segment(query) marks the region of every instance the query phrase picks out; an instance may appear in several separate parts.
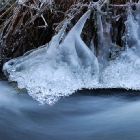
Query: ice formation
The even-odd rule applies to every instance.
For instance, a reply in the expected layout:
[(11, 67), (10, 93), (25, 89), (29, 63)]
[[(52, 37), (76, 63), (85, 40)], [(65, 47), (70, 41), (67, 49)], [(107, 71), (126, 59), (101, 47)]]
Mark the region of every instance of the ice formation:
[[(111, 25), (104, 18), (104, 13), (99, 13), (97, 18), (98, 26), (98, 37), (99, 41), (97, 53), (94, 48), (94, 43), (92, 39), (90, 47), (86, 46), (86, 45), (81, 38), (80, 35), (84, 25), (88, 17), (90, 16), (91, 10), (89, 10), (81, 17), (77, 23), (62, 40), (66, 27), (67, 27), (67, 23), (64, 24), (62, 28), (57, 35), (54, 36), (49, 44), (27, 53), (23, 56), (11, 60), (5, 63), (3, 67), (3, 70), (10, 80), (17, 81), (19, 88), (26, 88), (28, 92), (33, 98), (37, 100), (42, 104), (47, 103), (52, 105), (54, 103), (63, 96), (67, 96), (73, 93), (78, 89), (87, 88), (91, 89), (94, 88), (122, 88), (140, 90), (140, 55), (140, 35), (139, 31), (140, 27), (140, 17), (139, 15), (140, 5), (138, 2), (135, 12), (132, 13), (132, 9), (129, 7), (128, 11), (129, 13), (125, 24), (126, 28), (126, 34), (125, 51), (121, 51), (119, 56), (114, 60), (109, 60), (109, 55), (110, 51), (113, 55), (120, 49), (115, 43), (111, 41), (110, 33)], [(107, 26), (103, 27), (104, 23)]]
[(73, 28), (63, 40), (61, 44), (60, 42), (61, 38), (65, 31), (67, 23), (65, 23), (59, 33), (52, 38), (51, 42), (44, 47), (38, 48), (37, 50), (26, 53), (24, 56), (17, 58), (11, 60), (4, 65), (3, 69), (5, 73), (9, 74), (9, 79), (13, 81), (17, 81), (20, 88), (26, 88), (31, 96), (37, 100), (42, 104), (46, 102), (51, 104), (58, 100), (62, 96), (67, 96), (77, 90), (85, 87), (86, 83), (88, 85), (87, 77), (86, 75), (90, 74), (89, 78), (95, 77), (94, 79), (98, 78), (99, 71), (97, 58), (95, 56), (85, 44), (82, 40), (80, 36), (83, 27), (85, 23), (91, 12), (91, 9), (85, 13)]

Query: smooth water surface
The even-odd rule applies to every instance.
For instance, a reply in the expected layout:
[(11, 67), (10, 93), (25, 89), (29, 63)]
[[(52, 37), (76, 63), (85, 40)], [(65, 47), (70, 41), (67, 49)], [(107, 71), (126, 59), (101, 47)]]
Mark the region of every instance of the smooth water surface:
[(8, 82), (0, 81), (0, 131), (0, 140), (135, 140), (140, 139), (140, 92), (138, 91), (112, 90), (86, 90), (80, 91), (68, 97), (63, 98), (56, 103), (56, 104), (52, 106), (46, 105), (42, 106), (36, 101), (35, 101), (25, 92), (17, 95), (17, 91), (12, 89), (12, 87), (6, 83)]

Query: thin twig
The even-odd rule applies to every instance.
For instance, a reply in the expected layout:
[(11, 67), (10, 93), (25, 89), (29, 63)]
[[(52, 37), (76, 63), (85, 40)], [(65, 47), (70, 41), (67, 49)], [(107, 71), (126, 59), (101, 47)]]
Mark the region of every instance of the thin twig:
[(1, 16), (0, 14), (0, 19), (4, 16), (11, 10), (14, 8), (17, 3), (17, 1), (12, 5), (11, 6), (11, 7), (6, 10)]

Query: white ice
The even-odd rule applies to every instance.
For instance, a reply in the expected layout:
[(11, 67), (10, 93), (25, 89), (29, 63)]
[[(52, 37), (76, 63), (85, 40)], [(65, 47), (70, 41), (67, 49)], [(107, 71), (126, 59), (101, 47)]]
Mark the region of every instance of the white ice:
[[(115, 60), (109, 60), (105, 57), (109, 54), (103, 54), (103, 57), (99, 55), (97, 60), (94, 48), (94, 42), (91, 41), (90, 50), (83, 41), (80, 36), (82, 29), (85, 23), (91, 12), (90, 10), (85, 13), (76, 24), (64, 38), (62, 42), (60, 43), (61, 38), (65, 31), (67, 24), (63, 26), (59, 33), (52, 38), (51, 42), (44, 47), (41, 47), (36, 50), (30, 52), (21, 57), (13, 59), (5, 63), (3, 69), (6, 75), (8, 75), (9, 79), (13, 81), (17, 81), (19, 88), (26, 88), (28, 92), (34, 99), (38, 101), (42, 104), (47, 103), (51, 105), (55, 103), (59, 99), (64, 96), (68, 96), (73, 93), (77, 90), (84, 88), (92, 89), (93, 88), (122, 88), (129, 89), (140, 90), (140, 59), (139, 54), (140, 42), (139, 33), (138, 31), (140, 27), (138, 23), (140, 21), (140, 17), (136, 15), (132, 14), (131, 8), (129, 11), (130, 13), (126, 22), (127, 41), (125, 46), (126, 50), (121, 52), (119, 57)], [(103, 29), (101, 23), (99, 26), (101, 30), (99, 36), (101, 38), (100, 43), (105, 47), (106, 47), (108, 43), (103, 36)], [(102, 49), (100, 45), (101, 53), (104, 53), (103, 50), (108, 53), (108, 47), (103, 49)], [(102, 70), (99, 71), (99, 64), (103, 65), (102, 66)], [(101, 16), (99, 16), (97, 20), (101, 21)], [(102, 62), (107, 60), (106, 65)], [(101, 62), (99, 58), (104, 58)], [(109, 27), (106, 31), (109, 32)], [(101, 41), (106, 41), (105, 44)]]

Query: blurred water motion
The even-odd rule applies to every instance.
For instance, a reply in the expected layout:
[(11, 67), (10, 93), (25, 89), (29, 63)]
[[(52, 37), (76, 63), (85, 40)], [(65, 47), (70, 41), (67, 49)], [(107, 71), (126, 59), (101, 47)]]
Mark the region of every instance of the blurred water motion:
[(13, 90), (6, 82), (0, 80), (0, 113), (0, 140), (19, 140), (23, 139), (34, 140), (81, 140), (122, 140), (126, 139), (129, 140), (140, 139), (139, 127), (140, 129), (140, 100), (139, 91), (111, 90), (87, 90), (79, 91), (71, 96), (70, 97), (66, 97), (61, 100), (53, 106), (45, 105), (43, 106), (38, 104), (38, 102), (33, 100), (26, 92), (17, 95), (17, 91)]

